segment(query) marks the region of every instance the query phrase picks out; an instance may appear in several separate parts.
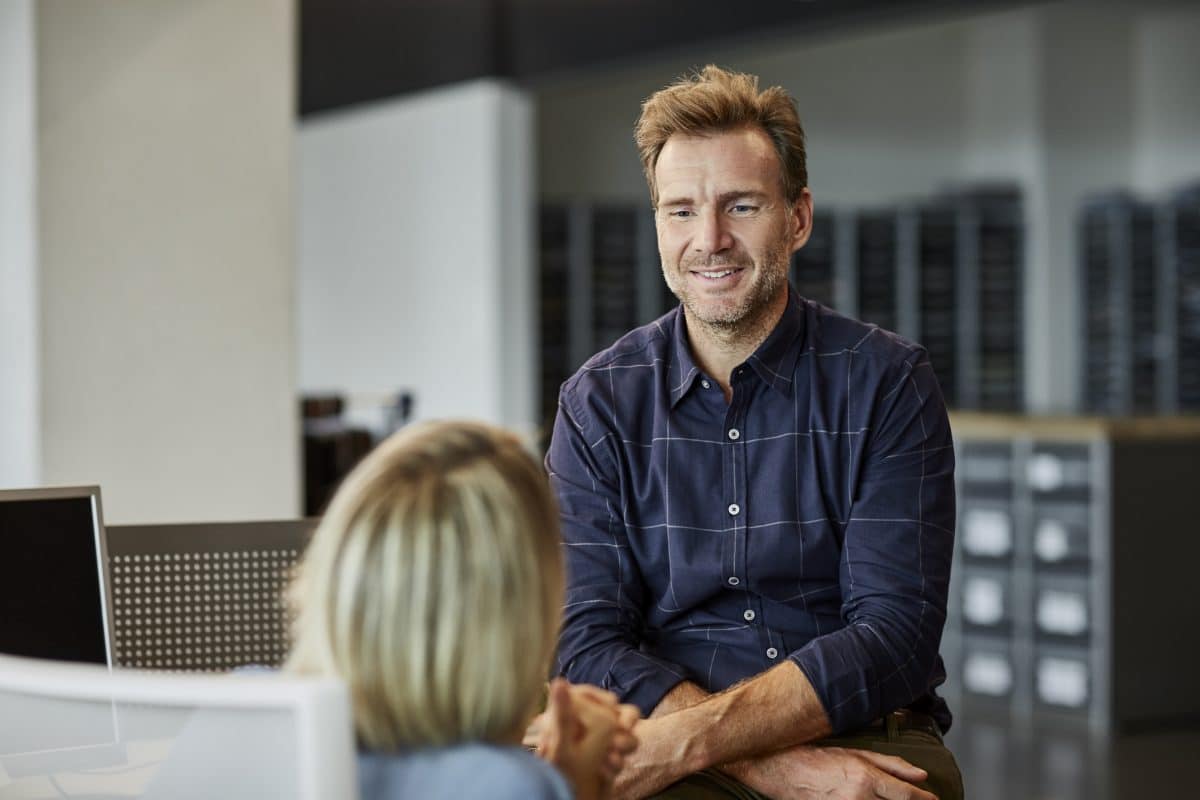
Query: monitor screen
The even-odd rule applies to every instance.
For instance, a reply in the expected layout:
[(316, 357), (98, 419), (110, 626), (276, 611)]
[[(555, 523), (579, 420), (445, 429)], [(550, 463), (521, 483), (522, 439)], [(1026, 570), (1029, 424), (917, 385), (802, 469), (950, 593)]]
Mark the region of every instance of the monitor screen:
[(90, 487), (78, 489), (53, 489), (18, 491), (0, 491), (0, 652), (37, 658), (110, 664), (103, 570), (104, 541), (98, 488)]

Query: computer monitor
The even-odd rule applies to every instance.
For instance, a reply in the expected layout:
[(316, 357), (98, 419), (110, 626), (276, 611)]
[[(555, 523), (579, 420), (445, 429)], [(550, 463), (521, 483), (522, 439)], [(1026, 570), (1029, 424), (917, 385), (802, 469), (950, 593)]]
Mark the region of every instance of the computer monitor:
[(105, 569), (107, 556), (99, 490), (98, 486), (23, 490), (0, 490), (0, 621), (0, 653), (66, 661), (112, 665), (111, 604)]

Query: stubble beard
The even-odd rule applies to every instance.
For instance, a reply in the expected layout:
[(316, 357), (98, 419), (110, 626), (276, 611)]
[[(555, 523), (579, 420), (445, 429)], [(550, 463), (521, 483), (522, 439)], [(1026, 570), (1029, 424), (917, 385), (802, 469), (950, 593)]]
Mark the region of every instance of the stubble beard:
[(752, 339), (762, 340), (769, 332), (775, 321), (770, 319), (773, 303), (786, 282), (789, 260), (785, 242), (764, 253), (762, 262), (756, 265), (754, 283), (738, 304), (707, 309), (704, 302), (689, 291), (686, 272), (695, 268), (716, 269), (727, 267), (749, 267), (751, 260), (744, 252), (731, 256), (684, 261), (676, 271), (663, 270), (668, 287), (684, 307), (690, 323), (697, 324), (718, 340), (730, 343)]

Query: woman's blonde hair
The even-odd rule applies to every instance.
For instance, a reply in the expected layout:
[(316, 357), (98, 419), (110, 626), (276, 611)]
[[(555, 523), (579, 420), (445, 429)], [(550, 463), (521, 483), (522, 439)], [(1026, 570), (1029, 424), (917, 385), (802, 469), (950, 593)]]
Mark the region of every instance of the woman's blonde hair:
[(564, 587), (557, 513), (544, 471), (515, 436), (482, 423), (440, 422), (408, 427), (385, 441), (351, 473), (332, 501), (302, 561), (290, 596), (297, 614), (289, 671), (338, 676), (349, 685), (358, 737), (366, 747), (383, 750), (475, 740), (501, 742), (518, 738), (540, 699), (558, 629)]

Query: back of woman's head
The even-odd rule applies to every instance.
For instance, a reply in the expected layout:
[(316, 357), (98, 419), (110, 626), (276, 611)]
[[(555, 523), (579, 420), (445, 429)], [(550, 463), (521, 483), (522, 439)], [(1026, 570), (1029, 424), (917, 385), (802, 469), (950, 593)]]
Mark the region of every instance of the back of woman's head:
[(408, 427), (381, 444), (354, 470), (334, 497), (302, 562), (291, 596), (298, 613), (289, 670), (339, 676), (350, 688), (358, 736), (366, 746), (381, 750), (473, 740), (504, 741), (519, 735), (540, 696), (556, 634), (563, 590), (557, 514), (542, 468), (512, 434), (478, 423), (442, 422)]

